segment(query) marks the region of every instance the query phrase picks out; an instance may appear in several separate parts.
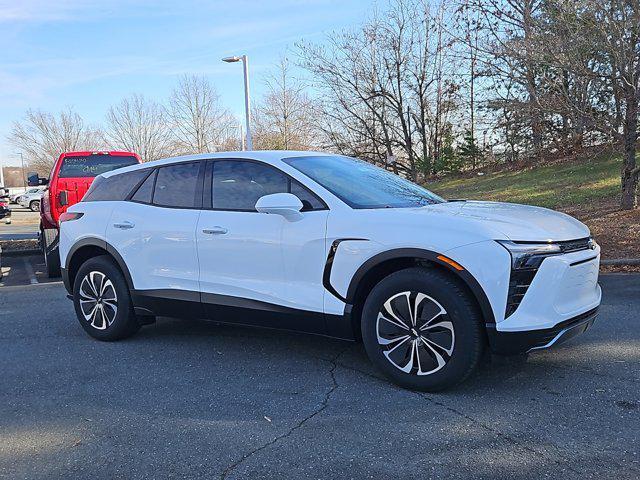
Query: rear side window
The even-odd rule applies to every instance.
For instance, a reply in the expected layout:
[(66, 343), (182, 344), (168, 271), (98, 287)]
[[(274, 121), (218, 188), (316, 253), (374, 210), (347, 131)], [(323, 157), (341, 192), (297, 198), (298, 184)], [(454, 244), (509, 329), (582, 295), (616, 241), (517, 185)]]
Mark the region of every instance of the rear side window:
[(116, 201), (125, 200), (131, 192), (149, 173), (149, 169), (144, 169), (111, 176), (107, 178), (100, 176), (96, 178), (82, 200), (83, 202), (100, 201)]
[(58, 178), (78, 178), (95, 177), (101, 174), (126, 166), (137, 164), (138, 160), (133, 156), (125, 156), (102, 154), (94, 154), (85, 156), (70, 156), (64, 158), (58, 174)]
[(193, 162), (191, 163), (181, 163), (159, 168), (156, 179), (153, 197), (153, 204), (160, 206), (174, 207), (191, 208), (196, 206), (196, 193), (198, 190), (198, 182), (200, 166), (200, 162)]
[(152, 203), (153, 190), (157, 173), (157, 170), (147, 177), (147, 178), (140, 186), (133, 196), (131, 198), (132, 201), (144, 203)]

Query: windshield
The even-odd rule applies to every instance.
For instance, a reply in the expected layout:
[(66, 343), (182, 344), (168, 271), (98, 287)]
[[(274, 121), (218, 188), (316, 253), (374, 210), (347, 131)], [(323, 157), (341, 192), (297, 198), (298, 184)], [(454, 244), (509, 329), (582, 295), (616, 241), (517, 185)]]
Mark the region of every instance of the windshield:
[(283, 159), (286, 163), (309, 177), (332, 193), (353, 208), (395, 208), (418, 207), (445, 201), (428, 190), (383, 169), (363, 161), (343, 156), (306, 156)]
[(134, 156), (122, 156), (103, 154), (94, 154), (86, 156), (75, 156), (65, 157), (58, 175), (61, 178), (94, 177), (103, 173), (120, 168), (125, 166), (137, 164), (138, 162)]

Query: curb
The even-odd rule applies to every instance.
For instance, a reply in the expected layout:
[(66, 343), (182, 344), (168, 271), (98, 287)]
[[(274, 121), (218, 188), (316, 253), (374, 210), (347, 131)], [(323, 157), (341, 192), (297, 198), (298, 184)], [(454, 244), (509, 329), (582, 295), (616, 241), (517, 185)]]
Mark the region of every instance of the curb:
[(635, 259), (611, 259), (601, 260), (601, 265), (610, 266), (635, 266), (640, 265), (640, 257)]
[(35, 255), (39, 255), (43, 252), (39, 249), (26, 249), (22, 250), (10, 250), (0, 251), (0, 255), (7, 257), (28, 256)]

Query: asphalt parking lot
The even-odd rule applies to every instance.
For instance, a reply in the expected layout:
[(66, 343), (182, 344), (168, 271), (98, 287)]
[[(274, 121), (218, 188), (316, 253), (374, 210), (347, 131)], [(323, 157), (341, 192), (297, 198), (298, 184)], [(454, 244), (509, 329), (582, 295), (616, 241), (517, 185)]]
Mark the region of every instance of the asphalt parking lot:
[[(0, 289), (0, 477), (13, 479), (90, 478), (95, 479), (134, 478), (533, 478), (639, 478), (640, 470), (640, 275), (603, 275), (604, 299), (599, 320), (590, 331), (557, 349), (512, 359), (492, 358), (477, 375), (456, 390), (440, 394), (420, 394), (399, 389), (382, 378), (371, 368), (361, 345), (305, 335), (162, 318), (131, 339), (116, 343), (100, 343), (87, 337), (75, 319), (72, 306), (59, 282), (45, 284), (17, 274), (21, 266), (17, 262)], [(28, 259), (37, 271), (38, 258)]]
[(7, 224), (5, 220), (0, 221), (0, 240), (17, 240), (36, 239), (39, 226), (39, 212), (32, 212), (28, 209), (12, 203), (10, 206), (12, 212), (11, 219), (11, 223)]

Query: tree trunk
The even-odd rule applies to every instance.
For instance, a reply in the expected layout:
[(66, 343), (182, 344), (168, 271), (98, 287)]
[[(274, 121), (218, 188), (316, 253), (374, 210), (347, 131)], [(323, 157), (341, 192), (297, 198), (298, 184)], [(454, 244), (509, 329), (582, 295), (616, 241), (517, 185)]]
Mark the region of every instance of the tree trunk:
[(637, 192), (639, 172), (636, 163), (638, 115), (638, 100), (634, 91), (629, 95), (627, 95), (624, 129), (624, 158), (621, 178), (622, 190), (621, 207), (625, 210), (629, 210), (637, 208)]

